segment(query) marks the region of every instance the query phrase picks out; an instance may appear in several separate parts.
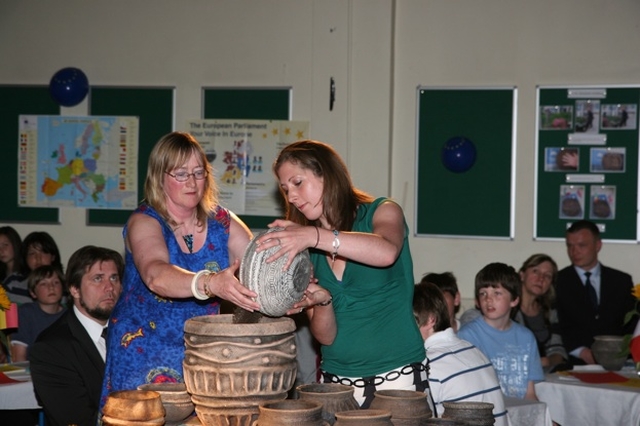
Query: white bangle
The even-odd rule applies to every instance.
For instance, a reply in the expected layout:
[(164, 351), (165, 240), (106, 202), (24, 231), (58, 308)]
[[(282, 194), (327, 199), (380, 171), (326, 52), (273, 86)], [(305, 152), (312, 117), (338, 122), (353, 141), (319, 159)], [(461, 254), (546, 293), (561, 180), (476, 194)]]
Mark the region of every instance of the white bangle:
[(332, 257), (332, 262), (334, 262), (336, 257), (338, 253), (338, 250), (340, 246), (340, 241), (338, 237), (339, 233), (340, 232), (334, 229), (333, 231), (334, 239), (332, 243), (333, 251), (331, 255)]
[(191, 286), (191, 291), (194, 297), (200, 300), (205, 300), (210, 298), (205, 294), (200, 293), (197, 286), (197, 281), (199, 277), (205, 274), (209, 274), (211, 272), (207, 270), (201, 270), (194, 275), (192, 279)]

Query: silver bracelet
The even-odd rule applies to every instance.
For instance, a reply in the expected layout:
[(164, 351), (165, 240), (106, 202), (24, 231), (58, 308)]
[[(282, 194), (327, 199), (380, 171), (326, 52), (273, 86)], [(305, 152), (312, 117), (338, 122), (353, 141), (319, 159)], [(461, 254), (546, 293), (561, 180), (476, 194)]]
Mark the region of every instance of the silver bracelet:
[(197, 281), (199, 277), (205, 274), (210, 274), (210, 271), (206, 270), (201, 270), (194, 275), (191, 282), (191, 291), (192, 293), (195, 298), (201, 300), (206, 300), (210, 297), (205, 294), (200, 293), (197, 287)]
[(333, 231), (334, 239), (332, 243), (333, 251), (331, 255), (332, 257), (332, 262), (336, 261), (335, 260), (336, 255), (337, 256), (340, 245), (340, 241), (338, 237), (339, 233), (339, 231), (334, 229)]

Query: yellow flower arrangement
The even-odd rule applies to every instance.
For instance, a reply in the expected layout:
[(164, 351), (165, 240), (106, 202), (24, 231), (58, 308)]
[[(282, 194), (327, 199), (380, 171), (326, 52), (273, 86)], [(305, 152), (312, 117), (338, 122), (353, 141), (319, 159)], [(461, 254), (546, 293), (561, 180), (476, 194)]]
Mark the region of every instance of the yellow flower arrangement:
[(631, 321), (634, 316), (639, 315), (640, 317), (640, 311), (638, 310), (638, 306), (640, 302), (640, 284), (636, 284), (632, 289), (632, 294), (636, 300), (635, 307), (630, 311), (626, 313), (624, 321), (624, 324), (626, 324), (630, 321)]
[[(633, 339), (633, 334), (628, 334), (624, 336), (623, 343), (623, 353), (627, 356), (631, 354), (636, 364), (636, 368), (640, 373), (640, 339)], [(635, 299), (635, 305), (633, 309), (626, 313), (624, 320), (625, 325), (629, 323), (635, 316), (640, 316), (639, 303), (640, 305), (640, 284), (636, 284), (632, 289), (632, 294)]]
[(11, 308), (11, 302), (7, 294), (6, 295), (6, 290), (0, 284), (0, 310), (5, 311)]

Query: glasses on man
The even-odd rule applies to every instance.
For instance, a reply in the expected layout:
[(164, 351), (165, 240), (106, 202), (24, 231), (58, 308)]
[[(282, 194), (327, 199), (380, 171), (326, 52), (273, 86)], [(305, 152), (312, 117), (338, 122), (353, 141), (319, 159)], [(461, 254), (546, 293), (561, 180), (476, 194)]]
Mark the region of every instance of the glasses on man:
[(169, 172), (164, 172), (172, 177), (178, 182), (184, 182), (188, 181), (191, 176), (193, 176), (195, 180), (203, 180), (208, 176), (208, 172), (204, 169), (200, 169), (193, 172), (194, 173), (189, 173), (185, 171), (179, 171), (173, 174)]

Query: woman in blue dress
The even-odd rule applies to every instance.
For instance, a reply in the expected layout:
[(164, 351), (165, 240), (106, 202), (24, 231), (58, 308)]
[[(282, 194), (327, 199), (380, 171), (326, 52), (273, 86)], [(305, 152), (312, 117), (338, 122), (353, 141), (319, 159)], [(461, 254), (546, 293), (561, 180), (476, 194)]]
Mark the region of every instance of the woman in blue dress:
[(163, 382), (183, 382), (184, 334), (184, 322), (192, 317), (219, 313), (221, 298), (250, 311), (259, 310), (259, 305), (253, 300), (257, 295), (242, 285), (235, 276), (245, 249), (252, 237), (250, 230), (236, 215), (217, 204), (217, 188), (212, 175), (211, 167), (202, 148), (192, 136), (186, 133), (173, 132), (161, 138), (150, 154), (145, 187), (145, 199), (129, 219), (123, 230), (125, 246), (125, 269), (122, 292), (109, 321), (107, 344), (108, 349), (101, 402), (103, 406), (109, 393), (118, 390), (135, 389), (141, 384)]

